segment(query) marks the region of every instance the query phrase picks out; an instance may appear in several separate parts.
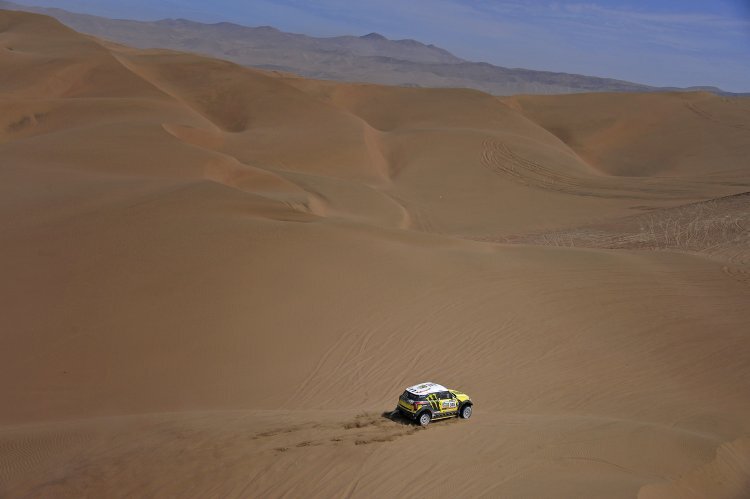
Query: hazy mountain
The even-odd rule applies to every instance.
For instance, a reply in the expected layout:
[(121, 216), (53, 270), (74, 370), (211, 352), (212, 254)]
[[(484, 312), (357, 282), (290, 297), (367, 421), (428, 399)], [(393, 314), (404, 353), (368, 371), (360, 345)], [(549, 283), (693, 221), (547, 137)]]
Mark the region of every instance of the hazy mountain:
[[(443, 49), (413, 40), (390, 40), (375, 32), (361, 37), (347, 36), (320, 38), (283, 32), (272, 27), (248, 27), (230, 23), (205, 24), (183, 19), (168, 19), (152, 22), (110, 19), (49, 8), (31, 7), (0, 1), (0, 8), (30, 11), (50, 15), (78, 31), (139, 48), (164, 48), (194, 52), (225, 59), (248, 66), (292, 72), (306, 77), (344, 81), (356, 81), (408, 86), (443, 87), (468, 87), (498, 95), (567, 93), (616, 91), (621, 92), (655, 91), (659, 88), (618, 80), (573, 74), (500, 67), (486, 63), (466, 61)], [(719, 93), (719, 88), (710, 90)]]

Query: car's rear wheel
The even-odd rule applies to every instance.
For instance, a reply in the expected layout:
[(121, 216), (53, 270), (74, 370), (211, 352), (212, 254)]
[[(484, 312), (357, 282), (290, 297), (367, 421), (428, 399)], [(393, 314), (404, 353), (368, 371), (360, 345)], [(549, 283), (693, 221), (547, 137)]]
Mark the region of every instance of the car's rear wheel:
[(467, 404), (461, 408), (460, 413), (459, 413), (461, 418), (465, 419), (469, 419), (471, 416), (473, 411), (472, 410), (472, 405)]
[(419, 417), (418, 421), (420, 425), (420, 426), (425, 427), (431, 422), (431, 416), (429, 412), (425, 411)]

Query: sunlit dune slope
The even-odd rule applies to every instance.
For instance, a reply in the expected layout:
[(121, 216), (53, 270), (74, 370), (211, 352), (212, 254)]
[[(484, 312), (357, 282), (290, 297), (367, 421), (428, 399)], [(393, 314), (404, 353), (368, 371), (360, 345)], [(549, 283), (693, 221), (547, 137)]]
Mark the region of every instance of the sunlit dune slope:
[[(635, 105), (632, 96), (578, 97), (587, 105), (562, 111), (568, 97), (505, 100), (463, 89), (425, 90), (314, 81), (170, 51), (140, 51), (82, 36), (41, 15), (0, 12), (0, 497), (226, 496), (383, 497), (412, 494), (415, 477), (430, 476), (430, 486), (459, 497), (678, 497), (740, 497), (746, 496), (750, 394), (749, 289), (742, 252), (750, 177), (739, 155), (749, 153), (743, 100), (722, 101), (701, 94), (637, 96), (649, 105)], [(477, 404), (470, 421), (436, 422), (425, 430), (386, 417), (404, 386), (428, 379), (467, 391)], [(662, 149), (639, 124), (656, 108), (675, 111)], [(659, 237), (629, 245), (647, 220), (668, 224)], [(596, 139), (620, 118), (625, 123), (610, 142)], [(591, 244), (558, 244), (595, 230)], [(721, 118), (700, 120), (687, 103)]]

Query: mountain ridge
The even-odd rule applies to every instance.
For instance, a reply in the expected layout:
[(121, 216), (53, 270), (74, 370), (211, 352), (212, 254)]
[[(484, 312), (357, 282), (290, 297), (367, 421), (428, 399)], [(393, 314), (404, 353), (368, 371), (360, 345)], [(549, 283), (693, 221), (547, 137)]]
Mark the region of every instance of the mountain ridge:
[(252, 27), (225, 21), (209, 24), (187, 19), (163, 19), (152, 21), (112, 19), (55, 8), (28, 6), (1, 0), (0, 8), (38, 13), (52, 16), (77, 31), (138, 48), (162, 48), (192, 52), (228, 60), (245, 66), (285, 71), (310, 78), (416, 87), (460, 87), (476, 89), (499, 96), (521, 94), (555, 94), (599, 92), (707, 91), (722, 95), (735, 95), (714, 87), (697, 85), (689, 88), (657, 87), (611, 78), (570, 73), (503, 67), (488, 63), (465, 60), (440, 47), (411, 39), (392, 40), (375, 31), (361, 36), (351, 35), (320, 37), (285, 32), (271, 26)]
[[(361, 36), (350, 35), (321, 38), (286, 32), (270, 26), (251, 27), (229, 22), (207, 24), (185, 19), (166, 19), (151, 21), (111, 19), (54, 8), (33, 7), (0, 0), (0, 8), (40, 13), (54, 17), (77, 31), (138, 48), (163, 48), (193, 52), (224, 59), (246, 66), (285, 71), (311, 78), (417, 87), (466, 87), (497, 95), (532, 94), (557, 94), (591, 92), (641, 92), (682, 89), (664, 89), (610, 78), (497, 66), (489, 63), (467, 61), (439, 47), (410, 39), (391, 40), (379, 33), (374, 32)], [(718, 88), (715, 93), (724, 93)]]

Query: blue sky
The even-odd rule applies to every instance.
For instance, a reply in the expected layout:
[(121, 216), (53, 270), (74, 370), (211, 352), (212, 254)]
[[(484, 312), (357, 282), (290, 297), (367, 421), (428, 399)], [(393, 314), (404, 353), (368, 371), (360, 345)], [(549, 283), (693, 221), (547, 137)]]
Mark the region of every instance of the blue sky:
[(110, 17), (150, 20), (181, 17), (206, 22), (229, 21), (253, 26), (271, 25), (283, 30), (320, 36), (348, 34), (360, 35), (375, 31), (391, 38), (412, 38), (443, 47), (463, 58), (505, 66), (577, 73), (615, 78), (660, 86), (714, 85), (730, 91), (750, 92), (750, 0), (582, 1), (428, 0), (243, 0), (15, 0), (23, 4), (51, 6)]

